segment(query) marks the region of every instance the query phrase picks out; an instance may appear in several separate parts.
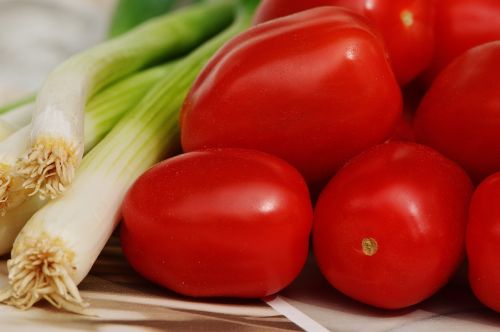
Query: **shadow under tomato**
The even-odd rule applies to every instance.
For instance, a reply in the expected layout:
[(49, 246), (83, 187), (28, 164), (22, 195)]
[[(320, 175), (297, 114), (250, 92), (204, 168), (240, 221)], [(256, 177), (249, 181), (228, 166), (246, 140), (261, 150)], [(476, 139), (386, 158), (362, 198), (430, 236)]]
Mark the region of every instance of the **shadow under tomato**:
[(394, 317), (406, 315), (415, 309), (412, 307), (395, 310), (387, 310), (376, 308), (352, 299), (340, 292), (330, 285), (319, 269), (316, 263), (313, 255), (311, 251), (303, 271), (291, 285), (283, 290), (280, 294), (288, 298), (301, 300), (312, 303), (317, 306), (333, 309), (339, 311), (366, 316), (379, 317)]
[(315, 309), (310, 308), (330, 310), (336, 314), (345, 314), (352, 319), (357, 317), (366, 321), (366, 318), (381, 319), (395, 318), (394, 326), (403, 326), (398, 322), (421, 323), (427, 321), (443, 319), (452, 319), (455, 323), (459, 322), (476, 323), (480, 326), (500, 328), (500, 315), (485, 307), (475, 298), (467, 282), (467, 267), (465, 262), (460, 268), (447, 285), (431, 297), (424, 301), (407, 308), (396, 310), (386, 310), (373, 307), (353, 300), (334, 289), (322, 275), (311, 253), (301, 274), (292, 284), (280, 293), (284, 298), (291, 300), (296, 304), (302, 305), (313, 314)]

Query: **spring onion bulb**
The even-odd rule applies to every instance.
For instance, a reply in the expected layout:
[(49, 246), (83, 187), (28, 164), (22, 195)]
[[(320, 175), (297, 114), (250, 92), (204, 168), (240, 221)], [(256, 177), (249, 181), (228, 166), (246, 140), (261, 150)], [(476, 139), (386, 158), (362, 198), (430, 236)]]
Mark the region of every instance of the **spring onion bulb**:
[(46, 204), (48, 200), (42, 200), (38, 197), (34, 196), (23, 202), (23, 203), (9, 211), (9, 213), (0, 217), (0, 255), (7, 254), (11, 249), (15, 239), (23, 227), (33, 214)]
[(16, 128), (6, 121), (4, 121), (0, 119), (0, 141), (4, 140), (14, 132), (15, 132)]
[(84, 313), (87, 305), (80, 295), (77, 286), (88, 273), (119, 220), (121, 202), (127, 190), (140, 175), (152, 165), (165, 157), (178, 147), (178, 112), (190, 86), (209, 57), (227, 40), (250, 25), (250, 15), (243, 15), (227, 30), (188, 55), (173, 66), (169, 74), (156, 85), (132, 111), (127, 113), (105, 138), (92, 150), (85, 157), (73, 184), (64, 195), (50, 202), (31, 218), (16, 238), (8, 265), (9, 275), (9, 286), (0, 292), (0, 301), (22, 309), (28, 309), (41, 299), (45, 299), (53, 305), (70, 311)]
[(0, 143), (0, 216), (5, 216), (7, 211), (21, 204), (28, 196), (28, 191), (22, 187), (24, 179), (16, 174), (16, 164), (20, 155), (27, 150), (29, 143), (30, 126), (26, 126), (21, 129), (16, 131), (2, 141)]
[[(5, 205), (8, 197), (6, 193), (10, 191), (13, 185), (11, 177), (4, 177), (5, 166), (0, 163), (0, 217), (4, 216), (6, 210), (3, 208)], [(16, 131), (14, 127), (5, 121), (0, 119), (0, 141), (4, 141), (9, 137)], [(10, 198), (12, 201), (16, 201), (17, 196), (15, 192)], [(0, 233), (0, 239), (2, 239), (1, 232)]]
[(55, 197), (62, 193), (71, 182), (84, 154), (84, 108), (89, 98), (108, 84), (162, 59), (166, 59), (178, 56), (190, 50), (228, 25), (230, 21), (233, 1), (220, 0), (191, 6), (149, 21), (121, 36), (106, 42), (70, 58), (55, 69), (47, 78), (37, 96), (36, 107), (33, 116), (30, 137), (30, 147), (19, 164), (19, 173), (26, 175), (25, 188), (38, 192), (47, 197)]
[[(84, 142), (85, 150), (88, 151), (94, 147), (111, 129), (126, 112), (134, 107), (154, 84), (167, 74), (173, 63), (167, 63), (133, 75), (108, 87), (93, 97), (86, 107), (84, 118), (86, 123), (85, 128)], [(19, 159), (26, 151), (29, 145), (30, 126), (29, 124), (0, 142), (0, 216), (4, 216), (6, 212), (22, 203), (25, 199), (36, 194), (32, 187), (25, 185), (27, 174), (19, 173), (17, 166)], [(0, 116), (0, 119), (12, 113), (17, 113), (19, 110), (13, 110)], [(45, 195), (40, 195), (43, 200)], [(4, 241), (0, 237), (0, 242)]]

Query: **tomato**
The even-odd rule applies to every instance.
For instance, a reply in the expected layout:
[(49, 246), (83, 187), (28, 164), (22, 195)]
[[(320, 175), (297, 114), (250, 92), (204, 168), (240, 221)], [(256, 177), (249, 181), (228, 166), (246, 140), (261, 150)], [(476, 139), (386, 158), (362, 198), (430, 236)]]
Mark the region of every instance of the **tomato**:
[(500, 271), (498, 268), (498, 253), (500, 250), (500, 204), (497, 203), (500, 196), (500, 173), (496, 173), (483, 181), (476, 190), (472, 198), (470, 208), (466, 239), (468, 262), (468, 269), (469, 281), (473, 291), (479, 300), (484, 304), (494, 310), (500, 312)]
[(313, 241), (314, 253), (321, 271), (330, 283), (340, 291), (357, 300), (380, 308), (395, 309), (413, 305), (432, 295), (447, 282), (463, 259), (468, 204), (473, 188), (470, 180), (461, 168), (432, 149), (415, 143), (392, 142), (377, 146), (352, 159), (329, 183), (320, 196), (315, 209), (313, 224)]
[(388, 64), (382, 43), (363, 18), (344, 9), (336, 7), (321, 7), (278, 19), (253, 27), (226, 44), (209, 63), (199, 76), (186, 99), (181, 115), (181, 137), (183, 150), (189, 151), (212, 147), (227, 147), (250, 148), (270, 153), (282, 158), (297, 168), (311, 185), (326, 182), (346, 160), (365, 149), (388, 139), (401, 113), (401, 92)]
[(451, 64), (436, 78), (417, 111), (415, 119), (415, 130), (417, 140), (436, 149), (463, 166), (476, 181), (480, 180), (500, 169), (500, 95), (498, 85), (500, 74), (500, 40), (479, 46), (468, 51), (458, 58)]
[(121, 238), (123, 250), (132, 267), (147, 279), (182, 294), (193, 296), (229, 296), (249, 298), (266, 296), (277, 292), (289, 284), (300, 272), (308, 253), (308, 243), (312, 220), (312, 209), (305, 181), (293, 167), (276, 157), (252, 150), (225, 149), (192, 152), (174, 157), (155, 166), (140, 177), (128, 193), (123, 204), (123, 220)]
[(434, 43), (434, 13), (433, 0), (263, 0), (258, 9), (254, 21), (258, 23), (311, 8), (326, 5), (346, 7), (368, 18), (380, 31), (385, 41), (392, 63), (395, 74), (401, 84), (407, 84), (428, 66), (432, 58)]
[(431, 63), (424, 76), (425, 80), (429, 85), (439, 72), (454, 59), (470, 48), (488, 42), (500, 39), (500, 1), (496, 0), (436, 0), (435, 39), (434, 55)]

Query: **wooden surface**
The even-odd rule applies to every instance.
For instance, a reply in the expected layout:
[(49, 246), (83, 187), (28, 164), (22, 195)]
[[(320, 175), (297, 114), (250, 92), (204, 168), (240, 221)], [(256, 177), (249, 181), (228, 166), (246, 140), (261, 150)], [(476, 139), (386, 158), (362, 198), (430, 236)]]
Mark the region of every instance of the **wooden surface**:
[[(230, 300), (226, 299), (210, 300), (197, 300), (181, 296), (169, 291), (155, 286), (136, 274), (128, 264), (123, 256), (117, 237), (113, 237), (108, 243), (89, 275), (79, 287), (85, 300), (90, 303), (93, 317), (82, 316), (58, 311), (52, 308), (46, 303), (42, 303), (27, 311), (22, 311), (0, 304), (0, 332), (81, 331), (174, 331), (216, 331), (220, 332), (229, 331), (255, 332), (262, 331), (299, 331), (299, 328), (262, 301), (258, 300)], [(6, 271), (6, 263), (5, 259), (0, 262), (0, 286), (7, 284)]]

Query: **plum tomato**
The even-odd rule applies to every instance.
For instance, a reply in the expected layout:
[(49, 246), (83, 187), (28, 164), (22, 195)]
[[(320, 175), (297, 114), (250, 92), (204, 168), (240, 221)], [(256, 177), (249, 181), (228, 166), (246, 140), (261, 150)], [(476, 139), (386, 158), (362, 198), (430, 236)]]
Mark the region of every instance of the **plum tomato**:
[(431, 296), (448, 281), (462, 261), (465, 250), (465, 235), (468, 206), (473, 187), (466, 173), (457, 165), (432, 149), (418, 144), (406, 142), (391, 142), (379, 145), (359, 155), (346, 164), (330, 182), (321, 194), (315, 209), (313, 224), (313, 249), (320, 269), (326, 278), (336, 289), (361, 302), (384, 309), (397, 309), (413, 305)]
[(492, 41), (500, 40), (500, 1), (496, 0), (435, 0), (435, 27), (434, 31), (435, 37), (434, 54), (430, 65), (425, 71), (423, 75), (424, 82), (429, 86), (433, 79), (453, 60), (464, 52), (473, 47)]
[(251, 298), (263, 297), (277, 292), (289, 284), (297, 276), (306, 260), (310, 231), (312, 223), (312, 209), (306, 184), (298, 171), (279, 158), (258, 151), (234, 149), (215, 149), (187, 153), (166, 160), (153, 167), (138, 179), (127, 194), (123, 204), (123, 222), (121, 230), (121, 238), (123, 250), (132, 267), (147, 279), (181, 294), (192, 296), (221, 296)]
[(263, 0), (258, 8), (254, 22), (259, 23), (315, 7), (322, 6), (340, 6), (348, 8), (368, 18), (380, 32), (385, 42), (394, 72), (400, 84), (404, 85), (409, 82), (427, 67), (432, 59), (434, 44), (434, 5), (433, 0)]
[(365, 149), (382, 142), (389, 138), (401, 113), (402, 105), (400, 88), (390, 68), (382, 42), (364, 18), (343, 8), (335, 7), (319, 7), (257, 25), (247, 30), (225, 45), (209, 63), (198, 77), (185, 101), (181, 115), (181, 140), (184, 151), (221, 147), (246, 148), (264, 151), (282, 158), (298, 169), (309, 184), (324, 184), (347, 160)]
[(468, 262), (468, 272), (469, 282), (473, 291), (476, 296), (483, 304), (500, 313), (500, 270), (498, 267), (500, 247), (500, 206), (498, 199), (500, 196), (500, 173), (495, 173), (484, 180), (478, 187), (474, 193), (471, 201), (469, 213), (469, 220), (467, 228), (466, 243)]
[(415, 136), (418, 142), (432, 147), (460, 164), (467, 171), (472, 178), (478, 182), (493, 173), (500, 170), (500, 91), (498, 83), (500, 76), (500, 40), (481, 45), (469, 50), (456, 59), (439, 74), (424, 97), (416, 113), (414, 121)]

